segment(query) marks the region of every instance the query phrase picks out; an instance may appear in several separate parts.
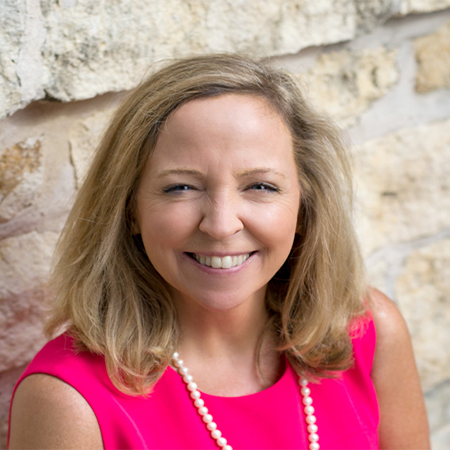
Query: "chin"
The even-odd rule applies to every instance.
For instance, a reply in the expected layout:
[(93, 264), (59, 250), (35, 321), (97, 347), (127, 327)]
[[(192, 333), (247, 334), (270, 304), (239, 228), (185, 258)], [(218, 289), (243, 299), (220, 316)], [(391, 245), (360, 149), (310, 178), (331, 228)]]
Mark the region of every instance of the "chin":
[(232, 311), (244, 306), (249, 307), (256, 302), (265, 302), (265, 288), (256, 295), (253, 293), (252, 295), (242, 296), (242, 292), (230, 293), (231, 292), (223, 293), (213, 292), (209, 294), (200, 295), (197, 293), (184, 294), (178, 291), (174, 296), (177, 302), (183, 303), (189, 307), (198, 307), (211, 312), (227, 312)]
[(214, 312), (225, 312), (235, 310), (244, 304), (249, 300), (237, 299), (235, 295), (230, 299), (228, 295), (224, 298), (216, 295), (213, 301), (211, 298), (203, 299), (197, 297), (194, 302), (199, 306), (207, 310)]

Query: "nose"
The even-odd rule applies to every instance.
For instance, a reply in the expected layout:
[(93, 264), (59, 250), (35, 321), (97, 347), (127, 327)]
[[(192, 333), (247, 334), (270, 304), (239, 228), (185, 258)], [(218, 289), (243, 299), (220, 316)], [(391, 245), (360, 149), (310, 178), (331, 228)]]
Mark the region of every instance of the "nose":
[(230, 197), (223, 195), (213, 199), (209, 199), (204, 203), (202, 218), (199, 225), (199, 230), (217, 240), (223, 240), (237, 233), (243, 229), (244, 225), (240, 217), (239, 201)]

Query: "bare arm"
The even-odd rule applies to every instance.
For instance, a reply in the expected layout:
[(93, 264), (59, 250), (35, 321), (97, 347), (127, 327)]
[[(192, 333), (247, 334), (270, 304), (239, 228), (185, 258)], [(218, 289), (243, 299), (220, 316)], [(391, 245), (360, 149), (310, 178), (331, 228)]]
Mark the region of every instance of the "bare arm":
[(42, 374), (35, 374), (24, 379), (17, 389), (13, 402), (11, 420), (10, 449), (103, 449), (103, 444), (100, 429), (95, 415), (86, 400), (72, 387), (60, 380), (51, 376)]
[(373, 316), (377, 332), (377, 342), (372, 373), (372, 377), (379, 401), (380, 413), (380, 426), (379, 430), (380, 450), (419, 450), (430, 449), (428, 422), (418, 374), (415, 362), (409, 333), (405, 322), (394, 303), (382, 293), (374, 289), (371, 291)]

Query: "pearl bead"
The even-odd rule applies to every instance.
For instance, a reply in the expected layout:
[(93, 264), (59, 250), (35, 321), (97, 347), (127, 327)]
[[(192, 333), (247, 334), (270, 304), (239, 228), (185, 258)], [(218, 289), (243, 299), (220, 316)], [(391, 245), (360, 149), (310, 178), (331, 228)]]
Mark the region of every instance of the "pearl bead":
[[(193, 380), (192, 375), (188, 374), (188, 369), (183, 366), (183, 362), (179, 357), (178, 352), (174, 352), (173, 357), (174, 363), (187, 386), (187, 388), (190, 392), (190, 396), (194, 401), (194, 405), (198, 408), (198, 412), (206, 426), (207, 430), (211, 432), (211, 437), (216, 440), (216, 444), (223, 450), (234, 450), (231, 446), (227, 444), (227, 440), (223, 437), (221, 431), (217, 430), (217, 425), (213, 420), (212, 415), (208, 413), (208, 408), (204, 406), (204, 401), (200, 398), (201, 394), (197, 389), (197, 385)], [(313, 400), (310, 396), (311, 391), (307, 386), (308, 380), (301, 378), (297, 381), (301, 387), (300, 391), (302, 396), (302, 403), (305, 405), (304, 410), (306, 417), (309, 445), (309, 450), (319, 450), (320, 447), (318, 443), (319, 437), (317, 433), (318, 428), (315, 424), (317, 418), (312, 414), (316, 411), (312, 405)]]
[(211, 432), (211, 436), (215, 439), (217, 439), (221, 437), (222, 433), (217, 429), (212, 431)]
[(187, 388), (190, 391), (195, 391), (197, 388), (198, 387), (196, 383), (192, 381), (193, 382), (188, 383)]
[(185, 375), (183, 377), (184, 382), (187, 384), (193, 381), (193, 376), (189, 374)]
[(203, 406), (204, 406), (204, 400), (200, 398), (199, 397), (196, 401), (195, 399), (194, 405), (198, 408), (199, 408)]
[(192, 391), (190, 395), (192, 399), (193, 398), (195, 400), (199, 398), (201, 394), (200, 393), (198, 390), (194, 390), (196, 391)]
[(305, 386), (301, 388), (301, 394), (304, 396), (309, 396), (311, 392), (309, 388)]
[(211, 414), (207, 414), (203, 416), (203, 420), (205, 423), (209, 423), (212, 422), (213, 418)]

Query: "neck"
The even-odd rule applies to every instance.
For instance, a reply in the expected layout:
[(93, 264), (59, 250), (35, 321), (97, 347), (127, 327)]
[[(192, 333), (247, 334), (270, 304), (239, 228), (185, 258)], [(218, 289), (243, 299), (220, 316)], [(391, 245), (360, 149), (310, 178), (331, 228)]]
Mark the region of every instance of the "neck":
[(185, 300), (177, 302), (178, 319), (181, 337), (178, 348), (185, 353), (197, 352), (207, 358), (213, 358), (219, 355), (225, 356), (231, 354), (254, 353), (259, 340), (268, 320), (268, 316), (263, 297), (257, 301), (248, 302), (232, 310), (225, 311), (209, 310), (193, 301)]
[(267, 325), (268, 315), (263, 298), (258, 302), (249, 302), (229, 311), (212, 311), (204, 308), (196, 303), (184, 300), (177, 303), (180, 332), (180, 340), (178, 346), (178, 352), (193, 375), (201, 390), (211, 394), (229, 396), (244, 395), (260, 391), (275, 383), (281, 375), (283, 368), (283, 359), (275, 349), (275, 340), (272, 334), (268, 333), (264, 336), (260, 354), (260, 364), (258, 370), (258, 345)]

